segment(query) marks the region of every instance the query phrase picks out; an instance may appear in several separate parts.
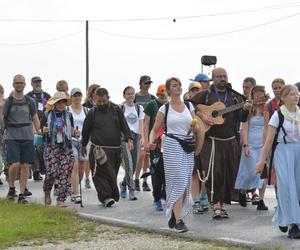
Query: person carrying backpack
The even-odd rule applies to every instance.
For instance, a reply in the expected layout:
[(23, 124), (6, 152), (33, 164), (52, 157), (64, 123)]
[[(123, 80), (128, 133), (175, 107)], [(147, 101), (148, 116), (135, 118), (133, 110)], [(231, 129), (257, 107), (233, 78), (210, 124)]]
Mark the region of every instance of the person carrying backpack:
[(26, 188), (29, 175), (29, 166), (35, 162), (34, 155), (34, 143), (33, 124), (36, 131), (39, 131), (40, 123), (37, 114), (37, 110), (33, 99), (24, 95), (24, 89), (26, 85), (25, 79), (23, 75), (16, 75), (13, 79), (13, 83), (14, 91), (13, 95), (6, 99), (3, 110), (5, 129), (5, 136), (7, 152), (7, 162), (9, 166), (9, 191), (7, 197), (9, 199), (14, 199), (16, 196), (15, 181), (18, 170), (21, 169), (20, 182), (20, 191), (18, 199), (18, 203), (27, 203), (24, 192)]
[(288, 231), (288, 237), (293, 238), (300, 238), (300, 208), (299, 204), (300, 198), (300, 170), (299, 166), (300, 158), (300, 111), (297, 105), (299, 100), (299, 93), (297, 88), (292, 85), (286, 85), (281, 89), (280, 93), (283, 104), (272, 116), (269, 123), (268, 134), (259, 161), (256, 165), (256, 170), (259, 174), (263, 172), (265, 162), (272, 148), (273, 159), (277, 178), (277, 200), (278, 204), (273, 217), (272, 222), (279, 226), (280, 231), (284, 232), (284, 233)]

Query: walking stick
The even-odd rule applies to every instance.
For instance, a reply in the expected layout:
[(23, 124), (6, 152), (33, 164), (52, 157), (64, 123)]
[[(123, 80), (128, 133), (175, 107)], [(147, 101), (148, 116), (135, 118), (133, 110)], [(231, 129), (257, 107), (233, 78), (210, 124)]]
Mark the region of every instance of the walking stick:
[[(78, 160), (78, 172), (79, 184), (80, 198), (81, 199), (80, 206), (83, 207), (82, 191), (81, 182), (80, 169), (80, 165)], [(76, 137), (75, 137), (79, 144), (79, 139), (77, 135)], [(78, 126), (76, 126), (76, 130), (78, 130)]]

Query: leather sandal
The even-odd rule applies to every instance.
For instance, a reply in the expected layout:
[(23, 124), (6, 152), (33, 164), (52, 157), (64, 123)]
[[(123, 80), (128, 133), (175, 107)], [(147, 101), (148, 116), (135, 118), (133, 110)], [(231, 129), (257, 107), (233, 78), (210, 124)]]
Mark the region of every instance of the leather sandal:
[(214, 211), (212, 218), (218, 220), (218, 219), (222, 219), (222, 212), (220, 208), (216, 208), (212, 211)]

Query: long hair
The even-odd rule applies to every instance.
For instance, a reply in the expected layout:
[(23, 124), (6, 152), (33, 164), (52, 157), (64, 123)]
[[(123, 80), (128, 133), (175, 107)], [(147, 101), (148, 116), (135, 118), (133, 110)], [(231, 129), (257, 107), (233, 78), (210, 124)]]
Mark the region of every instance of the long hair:
[(96, 84), (91, 84), (88, 88), (85, 100), (85, 102), (89, 102), (92, 98), (92, 97), (98, 88), (100, 88), (100, 85)]
[[(258, 113), (263, 114), (263, 109), (266, 101), (264, 100), (260, 101), (262, 102), (258, 102), (258, 104), (253, 104), (249, 114), (249, 117), (256, 115)], [(266, 94), (265, 87), (261, 85), (256, 85), (251, 88), (249, 96), (249, 100), (254, 102), (257, 100), (254, 97), (254, 93), (258, 92), (262, 92), (266, 97)]]

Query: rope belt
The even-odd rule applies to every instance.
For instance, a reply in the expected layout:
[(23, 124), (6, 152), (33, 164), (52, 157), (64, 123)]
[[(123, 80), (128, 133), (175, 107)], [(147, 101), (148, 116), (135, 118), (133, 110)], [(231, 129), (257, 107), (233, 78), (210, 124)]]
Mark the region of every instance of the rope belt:
[(197, 168), (197, 173), (200, 181), (204, 183), (208, 180), (210, 172), (211, 172), (211, 202), (213, 202), (214, 188), (213, 184), (214, 182), (214, 169), (215, 151), (215, 141), (229, 141), (235, 139), (235, 136), (234, 136), (227, 138), (220, 138), (209, 136), (208, 139), (209, 137), (212, 141), (212, 145), (210, 157), (209, 161), (209, 165), (207, 173), (207, 175), (202, 179), (198, 169)]
[(94, 162), (95, 166), (92, 177), (94, 177), (96, 173), (97, 169), (97, 164), (98, 166), (96, 156), (98, 150), (101, 149), (99, 150), (103, 149), (101, 150), (106, 149), (120, 149), (120, 146), (108, 146), (98, 145), (92, 142), (91, 141), (91, 145), (94, 146), (93, 152), (94, 156)]

